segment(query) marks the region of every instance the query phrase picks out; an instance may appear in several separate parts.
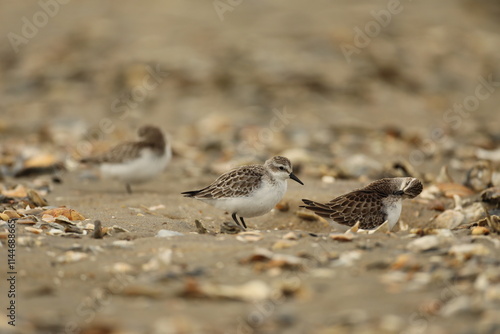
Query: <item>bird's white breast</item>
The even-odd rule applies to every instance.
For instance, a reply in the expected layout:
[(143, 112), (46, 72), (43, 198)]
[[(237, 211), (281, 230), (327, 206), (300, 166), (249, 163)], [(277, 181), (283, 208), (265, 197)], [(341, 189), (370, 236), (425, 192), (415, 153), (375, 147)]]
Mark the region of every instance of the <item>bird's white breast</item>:
[(398, 221), (402, 210), (402, 201), (403, 200), (399, 199), (397, 200), (386, 204), (386, 212), (387, 216), (386, 220), (387, 220), (389, 225), (389, 229), (392, 230), (395, 225)]
[(272, 183), (266, 181), (261, 183), (261, 187), (257, 188), (248, 196), (243, 197), (225, 198), (205, 200), (204, 201), (216, 207), (232, 213), (236, 212), (237, 215), (246, 218), (254, 217), (262, 215), (270, 211), (283, 197), (287, 188), (287, 184), (285, 180), (277, 180), (276, 182)]

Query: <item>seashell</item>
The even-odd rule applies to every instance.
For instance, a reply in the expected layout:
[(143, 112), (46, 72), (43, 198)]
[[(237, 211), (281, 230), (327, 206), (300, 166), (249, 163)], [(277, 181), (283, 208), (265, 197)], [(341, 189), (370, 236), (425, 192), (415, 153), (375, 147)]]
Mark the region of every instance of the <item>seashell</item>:
[(56, 258), (56, 262), (62, 264), (76, 262), (83, 260), (89, 257), (88, 253), (72, 251), (68, 251), (63, 254), (64, 255), (59, 256)]
[(463, 209), (463, 212), (465, 216), (465, 222), (467, 223), (479, 220), (485, 216), (485, 210), (482, 204), (477, 202), (475, 202), (468, 206)]
[(500, 216), (494, 215), (490, 215), (488, 212), (486, 218), (483, 218), (475, 223), (479, 226), (487, 226), (489, 227), (489, 231), (493, 232), (500, 233)]
[(55, 222), (55, 217), (51, 215), (45, 214), (42, 215), (42, 220), (48, 223)]
[(275, 253), (269, 250), (262, 248), (257, 248), (251, 256), (245, 259), (240, 260), (240, 263), (244, 264), (246, 263), (263, 262), (264, 265), (257, 268), (258, 269), (283, 268), (288, 269), (303, 269), (303, 259), (299, 257), (291, 255)]
[(289, 248), (294, 246), (298, 244), (298, 242), (294, 240), (278, 240), (273, 244), (271, 248), (274, 250), (283, 249)]
[(461, 244), (452, 246), (447, 253), (454, 256), (461, 261), (467, 260), (474, 256), (480, 256), (489, 255), (491, 250), (482, 244)]
[(360, 223), (358, 220), (352, 227), (345, 232), (346, 234), (351, 233), (357, 233), (359, 230)]
[(263, 236), (262, 233), (253, 231), (248, 231), (250, 232), (244, 232), (240, 233), (236, 236), (236, 240), (243, 242), (256, 242), (262, 240)]
[(486, 235), (490, 234), (490, 232), (489, 228), (482, 226), (476, 226), (472, 228), (471, 233), (473, 235)]
[(67, 217), (63, 215), (60, 215), (54, 218), (54, 223), (60, 223), (72, 225), (77, 225), (73, 222)]
[(476, 151), (476, 157), (479, 159), (493, 161), (500, 161), (500, 148), (499, 148), (495, 150), (487, 150), (480, 148), (479, 147)]
[(281, 212), (285, 212), (289, 211), (290, 205), (289, 207), (289, 202), (285, 200), (282, 200), (274, 207)]
[(329, 238), (336, 241), (345, 242), (350, 242), (355, 238), (354, 234), (350, 233), (333, 233), (329, 235)]
[(118, 262), (114, 264), (113, 264), (111, 268), (108, 270), (112, 273), (119, 274), (129, 274), (134, 272), (135, 271), (134, 267), (127, 263), (122, 262)]
[(27, 190), (23, 185), (19, 184), (13, 189), (11, 190), (3, 190), (2, 193), (4, 196), (9, 197), (15, 197), (20, 198), (27, 197), (28, 195)]
[(352, 250), (354, 251), (349, 251), (341, 253), (338, 258), (333, 264), (335, 266), (347, 266), (345, 267), (353, 266), (357, 260), (361, 259), (362, 252), (358, 250)]
[(309, 210), (304, 209), (300, 209), (295, 212), (295, 213), (299, 218), (308, 221), (316, 221), (320, 218), (318, 216)]
[(37, 234), (41, 234), (43, 231), (42, 229), (31, 227), (27, 226), (29, 227), (25, 227), (25, 230), (31, 233)]
[(439, 197), (440, 197), (442, 193), (440, 189), (435, 185), (431, 185), (429, 186), (424, 188), (418, 198), (430, 200), (434, 200)]
[(414, 228), (409, 231), (410, 234), (415, 234), (419, 236), (432, 235), (437, 235), (441, 229), (431, 228)]
[(3, 213), (0, 213), (0, 219), (4, 221), (8, 221), (10, 218), (7, 214)]
[(464, 185), (477, 192), (484, 190), (492, 185), (492, 180), (493, 172), (491, 162), (487, 161), (478, 161), (472, 168), (467, 171), (466, 178)]
[(48, 204), (48, 202), (44, 199), (41, 197), (39, 193), (32, 189), (29, 189), (27, 193), (29, 199), (31, 203), (33, 203), (36, 207), (40, 207), (47, 206)]
[(420, 238), (414, 240), (407, 244), (407, 249), (414, 252), (422, 252), (431, 250), (439, 248), (442, 244), (440, 239), (438, 236), (434, 235), (427, 235)]
[(163, 230), (159, 230), (155, 236), (157, 237), (161, 237), (165, 238), (177, 236), (182, 236), (185, 234), (176, 231), (161, 229)]
[(16, 220), (16, 224), (22, 225), (20, 224), (28, 225), (32, 225), (37, 223), (37, 221), (35, 217), (25, 217)]
[(324, 183), (329, 184), (333, 184), (335, 181), (335, 177), (330, 175), (324, 175), (323, 177), (322, 175), (321, 181)]
[(388, 221), (385, 221), (383, 224), (379, 225), (376, 229), (370, 230), (369, 229), (368, 234), (390, 233), (389, 225)]
[(491, 187), (487, 189), (486, 189), (481, 193), (481, 197), (482, 201), (493, 205), (500, 205), (500, 187)]
[(264, 282), (259, 280), (255, 280), (239, 285), (227, 285), (208, 283), (200, 283), (192, 278), (191, 278), (186, 281), (186, 285), (180, 295), (184, 297), (197, 298), (228, 299), (245, 301), (254, 303), (264, 301), (271, 297), (272, 289)]
[(445, 197), (452, 198), (456, 195), (463, 198), (463, 197), (467, 197), (471, 196), (475, 194), (475, 192), (469, 188), (463, 185), (456, 183), (441, 183), (437, 184), (438, 189), (443, 193)]
[(23, 237), (19, 237), (17, 241), (17, 244), (22, 247), (28, 247), (41, 246), (42, 244), (42, 240), (39, 239), (41, 238), (37, 238), (22, 236)]
[(7, 220), (15, 218), (21, 218), (21, 217), (16, 211), (12, 210), (4, 210), (3, 213), (4, 217), (7, 216), (7, 219), (3, 219), (6, 220), (7, 222)]
[(466, 221), (466, 217), (463, 212), (456, 210), (447, 210), (435, 217), (431, 224), (438, 229), (453, 229), (457, 227)]
[(64, 207), (58, 207), (60, 208), (48, 209), (41, 214), (45, 214), (50, 215), (56, 217), (61, 216), (61, 215), (66, 217), (70, 220), (72, 221), (77, 220), (85, 220), (85, 217), (75, 210)]
[(47, 235), (56, 236), (64, 235), (66, 233), (63, 230), (55, 228), (53, 228), (46, 232)]
[(301, 237), (294, 232), (290, 232), (286, 233), (283, 237), (283, 239), (290, 240), (297, 240)]
[(58, 159), (53, 155), (48, 153), (42, 153), (34, 156), (24, 161), (24, 168), (45, 167), (51, 166), (57, 163)]
[(413, 254), (409, 253), (405, 253), (398, 256), (395, 261), (394, 261), (390, 267), (390, 269), (395, 270), (413, 271), (417, 271), (421, 269), (421, 265)]
[(116, 240), (112, 242), (111, 246), (117, 248), (127, 249), (132, 248), (134, 244), (133, 241), (125, 240)]
[(145, 271), (156, 271), (162, 268), (163, 267), (170, 265), (172, 263), (172, 259), (173, 253), (172, 249), (161, 249), (158, 254), (152, 257), (149, 261), (142, 265), (142, 270)]

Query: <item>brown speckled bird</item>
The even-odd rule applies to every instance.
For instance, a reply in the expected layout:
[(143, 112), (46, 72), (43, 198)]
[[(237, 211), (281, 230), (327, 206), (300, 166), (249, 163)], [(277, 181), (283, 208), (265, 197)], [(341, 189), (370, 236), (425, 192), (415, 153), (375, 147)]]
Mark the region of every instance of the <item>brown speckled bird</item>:
[(324, 204), (305, 199), (301, 200), (307, 205), (301, 207), (306, 208), (327, 219), (335, 229), (345, 231), (356, 224), (359, 220), (361, 229), (373, 229), (388, 221), (390, 231), (399, 219), (402, 208), (402, 199), (413, 198), (420, 194), (423, 189), (422, 183), (418, 179), (410, 177), (400, 177), (398, 178), (386, 178), (375, 181), (366, 186), (335, 198), (329, 202)]

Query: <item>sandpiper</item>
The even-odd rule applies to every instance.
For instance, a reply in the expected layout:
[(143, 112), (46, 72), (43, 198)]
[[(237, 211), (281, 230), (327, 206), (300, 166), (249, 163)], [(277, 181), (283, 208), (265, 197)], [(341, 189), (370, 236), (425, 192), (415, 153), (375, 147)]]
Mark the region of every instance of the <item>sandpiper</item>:
[(301, 200), (306, 204), (304, 207), (327, 219), (336, 230), (345, 231), (354, 226), (359, 220), (361, 229), (373, 229), (388, 221), (390, 231), (399, 219), (402, 208), (402, 199), (413, 198), (420, 194), (423, 188), (422, 184), (418, 179), (410, 177), (399, 177), (397, 178), (386, 178), (375, 181), (362, 188), (353, 191), (335, 198), (329, 202), (324, 204), (305, 199)]
[(134, 142), (126, 142), (119, 144), (108, 151), (99, 155), (82, 159), (81, 163), (90, 163), (99, 165), (101, 174), (104, 177), (115, 179), (125, 183), (127, 192), (132, 194), (131, 184), (143, 183), (152, 179), (161, 173), (166, 167), (170, 161), (172, 155), (170, 143), (165, 138), (160, 129), (154, 126), (147, 125), (140, 128), (137, 132), (141, 140)]
[[(292, 179), (303, 185), (299, 178), (292, 173), (292, 167), (291, 163), (286, 157), (276, 156), (266, 161), (263, 165), (249, 165), (240, 167), (229, 171), (221, 175), (211, 184), (203, 189), (181, 193), (187, 197), (191, 197), (200, 200), (213, 206), (231, 213), (233, 220), (241, 227), (245, 230), (246, 226), (244, 218), (248, 218), (263, 215), (273, 209), (277, 203), (281, 200), (285, 193), (287, 188), (287, 179)], [(239, 216), (241, 223), (237, 220)]]

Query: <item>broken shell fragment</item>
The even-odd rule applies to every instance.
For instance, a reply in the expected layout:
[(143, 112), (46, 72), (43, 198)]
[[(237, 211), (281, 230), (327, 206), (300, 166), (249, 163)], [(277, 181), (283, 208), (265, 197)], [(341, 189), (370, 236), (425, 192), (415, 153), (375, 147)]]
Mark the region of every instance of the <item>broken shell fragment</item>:
[(64, 255), (59, 256), (56, 258), (56, 262), (59, 263), (63, 264), (68, 263), (80, 261), (89, 257), (88, 253), (72, 251), (68, 251), (63, 254)]
[(301, 237), (294, 232), (290, 232), (286, 233), (283, 237), (283, 239), (288, 240), (297, 240)]
[(434, 227), (440, 229), (453, 229), (459, 226), (465, 222), (465, 217), (464, 213), (458, 210), (446, 210), (437, 216), (432, 222)]
[(300, 218), (307, 221), (317, 221), (319, 218), (316, 214), (308, 210), (302, 209), (298, 209), (295, 214)]
[(489, 248), (483, 245), (478, 243), (479, 244), (465, 244), (455, 245), (450, 248), (448, 252), (450, 255), (454, 255), (458, 259), (462, 261), (467, 260), (474, 256), (482, 256), (490, 254)]
[(407, 245), (407, 249), (414, 252), (422, 252), (437, 249), (441, 244), (439, 237), (435, 235), (427, 235), (412, 241)]
[(236, 240), (243, 242), (256, 242), (262, 240), (263, 236), (262, 233), (254, 231), (250, 231), (248, 232), (244, 232), (240, 233), (236, 236)]
[(265, 282), (259, 280), (255, 280), (239, 285), (228, 285), (208, 283), (202, 283), (190, 277), (186, 282), (184, 289), (180, 295), (184, 297), (195, 298), (201, 298), (230, 299), (251, 302), (256, 302), (263, 301), (270, 298), (272, 290)]
[(43, 212), (43, 214), (51, 215), (52, 216), (56, 217), (61, 216), (61, 215), (66, 217), (70, 220), (72, 221), (79, 220), (85, 220), (85, 217), (75, 210), (64, 207), (60, 207), (58, 208), (50, 209)]
[(33, 203), (35, 206), (40, 207), (47, 206), (48, 204), (48, 203), (45, 199), (41, 197), (39, 193), (32, 189), (29, 189), (27, 192), (28, 197), (31, 203)]
[(329, 235), (329, 238), (336, 241), (345, 242), (350, 242), (355, 238), (354, 234), (350, 233), (333, 233)]
[(471, 233), (473, 235), (488, 235), (490, 232), (489, 228), (482, 226), (476, 226), (472, 228)]

